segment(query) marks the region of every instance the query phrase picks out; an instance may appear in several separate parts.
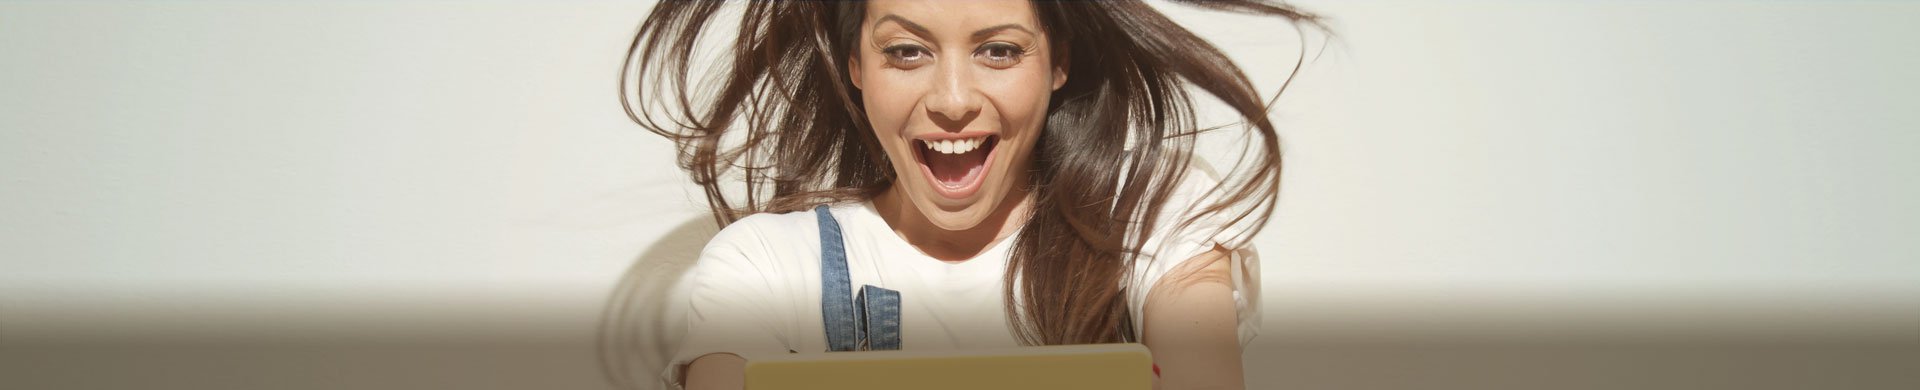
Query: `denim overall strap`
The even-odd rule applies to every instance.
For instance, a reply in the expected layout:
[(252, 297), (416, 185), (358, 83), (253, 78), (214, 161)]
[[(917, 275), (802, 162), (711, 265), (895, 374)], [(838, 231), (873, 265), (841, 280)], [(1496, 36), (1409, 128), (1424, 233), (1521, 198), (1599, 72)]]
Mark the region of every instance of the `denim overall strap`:
[(843, 234), (837, 221), (830, 213), (827, 205), (815, 207), (821, 238), (822, 306), (823, 320), (829, 351), (884, 350), (897, 350), (901, 348), (900, 295), (897, 291), (865, 284), (857, 296), (852, 296), (850, 276), (847, 265)]
[(822, 312), (829, 351), (855, 351), (858, 341), (855, 313), (851, 296), (850, 277), (846, 262), (844, 244), (841, 230), (837, 221), (830, 213), (827, 204), (815, 207), (820, 232), (822, 299)]

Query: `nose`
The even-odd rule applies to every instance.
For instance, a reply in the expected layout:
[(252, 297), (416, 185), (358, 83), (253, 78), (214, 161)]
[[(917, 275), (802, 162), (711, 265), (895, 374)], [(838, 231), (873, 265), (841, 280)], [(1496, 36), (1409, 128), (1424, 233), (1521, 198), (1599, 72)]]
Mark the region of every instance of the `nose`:
[(971, 69), (965, 61), (940, 61), (937, 80), (926, 98), (926, 106), (930, 116), (949, 130), (958, 131), (980, 111), (984, 99), (976, 87)]

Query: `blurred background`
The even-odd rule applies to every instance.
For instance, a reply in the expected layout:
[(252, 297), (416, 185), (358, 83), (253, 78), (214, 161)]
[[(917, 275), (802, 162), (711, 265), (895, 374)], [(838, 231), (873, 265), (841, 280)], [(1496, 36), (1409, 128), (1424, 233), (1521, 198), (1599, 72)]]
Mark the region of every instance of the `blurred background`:
[[(672, 144), (628, 122), (617, 101), (615, 76), (647, 1), (0, 1), (0, 389), (352, 388), (597, 389), (651, 381), (656, 350), (673, 338), (677, 274), (713, 231), (696, 188), (674, 166)], [(1295, 1), (1330, 18), (1333, 37), (1271, 21), (1155, 4), (1232, 53), (1264, 91), (1279, 89), (1303, 52), (1309, 59), (1274, 110), (1286, 141), (1285, 187), (1274, 222), (1261, 234), (1264, 328), (1245, 356), (1250, 388), (1357, 389), (1701, 389), (1920, 389), (1920, 157), (1920, 2), (1884, 1)]]

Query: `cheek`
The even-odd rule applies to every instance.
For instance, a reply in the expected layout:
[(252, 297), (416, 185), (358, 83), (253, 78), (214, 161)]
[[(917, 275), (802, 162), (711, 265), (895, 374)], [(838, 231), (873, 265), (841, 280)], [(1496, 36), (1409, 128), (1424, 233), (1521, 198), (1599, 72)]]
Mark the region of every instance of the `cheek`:
[(870, 69), (867, 77), (863, 81), (862, 102), (871, 126), (885, 142), (888, 138), (899, 138), (914, 112), (914, 105), (919, 99), (919, 92), (911, 86), (917, 85), (911, 80), (902, 79), (897, 75), (889, 75), (876, 69)]
[(1051, 85), (1048, 73), (1024, 69), (1014, 72), (1009, 72), (996, 82), (989, 84), (985, 91), (991, 98), (997, 111), (1008, 130), (1026, 132), (1036, 131), (1043, 123), (1051, 92)]
[[(897, 170), (905, 170), (914, 163), (913, 151), (904, 134), (913, 118), (914, 105), (919, 99), (918, 93), (911, 88), (915, 83), (876, 69), (865, 69), (866, 76), (862, 81), (861, 98), (866, 117), (877, 139)], [(906, 171), (897, 173), (905, 176)]]

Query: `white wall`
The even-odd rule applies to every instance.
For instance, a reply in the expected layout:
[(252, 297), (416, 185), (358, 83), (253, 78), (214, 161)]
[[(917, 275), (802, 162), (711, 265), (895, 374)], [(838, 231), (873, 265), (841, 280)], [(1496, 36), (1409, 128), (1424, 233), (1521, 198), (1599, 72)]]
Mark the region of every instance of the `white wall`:
[[(656, 274), (699, 245), (704, 205), (673, 165), (670, 144), (625, 121), (611, 81), (646, 2), (7, 2), (0, 11), (0, 379), (58, 387), (599, 387), (593, 333), (623, 273)], [(1568, 386), (1564, 378), (1604, 387), (1787, 387), (1880, 384), (1920, 357), (1920, 203), (1919, 129), (1920, 3), (1851, 1), (1592, 1), (1360, 2), (1300, 1), (1332, 18), (1338, 38), (1297, 80), (1278, 110), (1289, 153), (1281, 211), (1263, 235), (1266, 328), (1247, 359), (1254, 385), (1356, 388)], [(1291, 69), (1298, 42), (1276, 23), (1162, 7), (1229, 49), (1269, 91)], [(639, 283), (618, 291), (659, 294), (660, 284)]]

